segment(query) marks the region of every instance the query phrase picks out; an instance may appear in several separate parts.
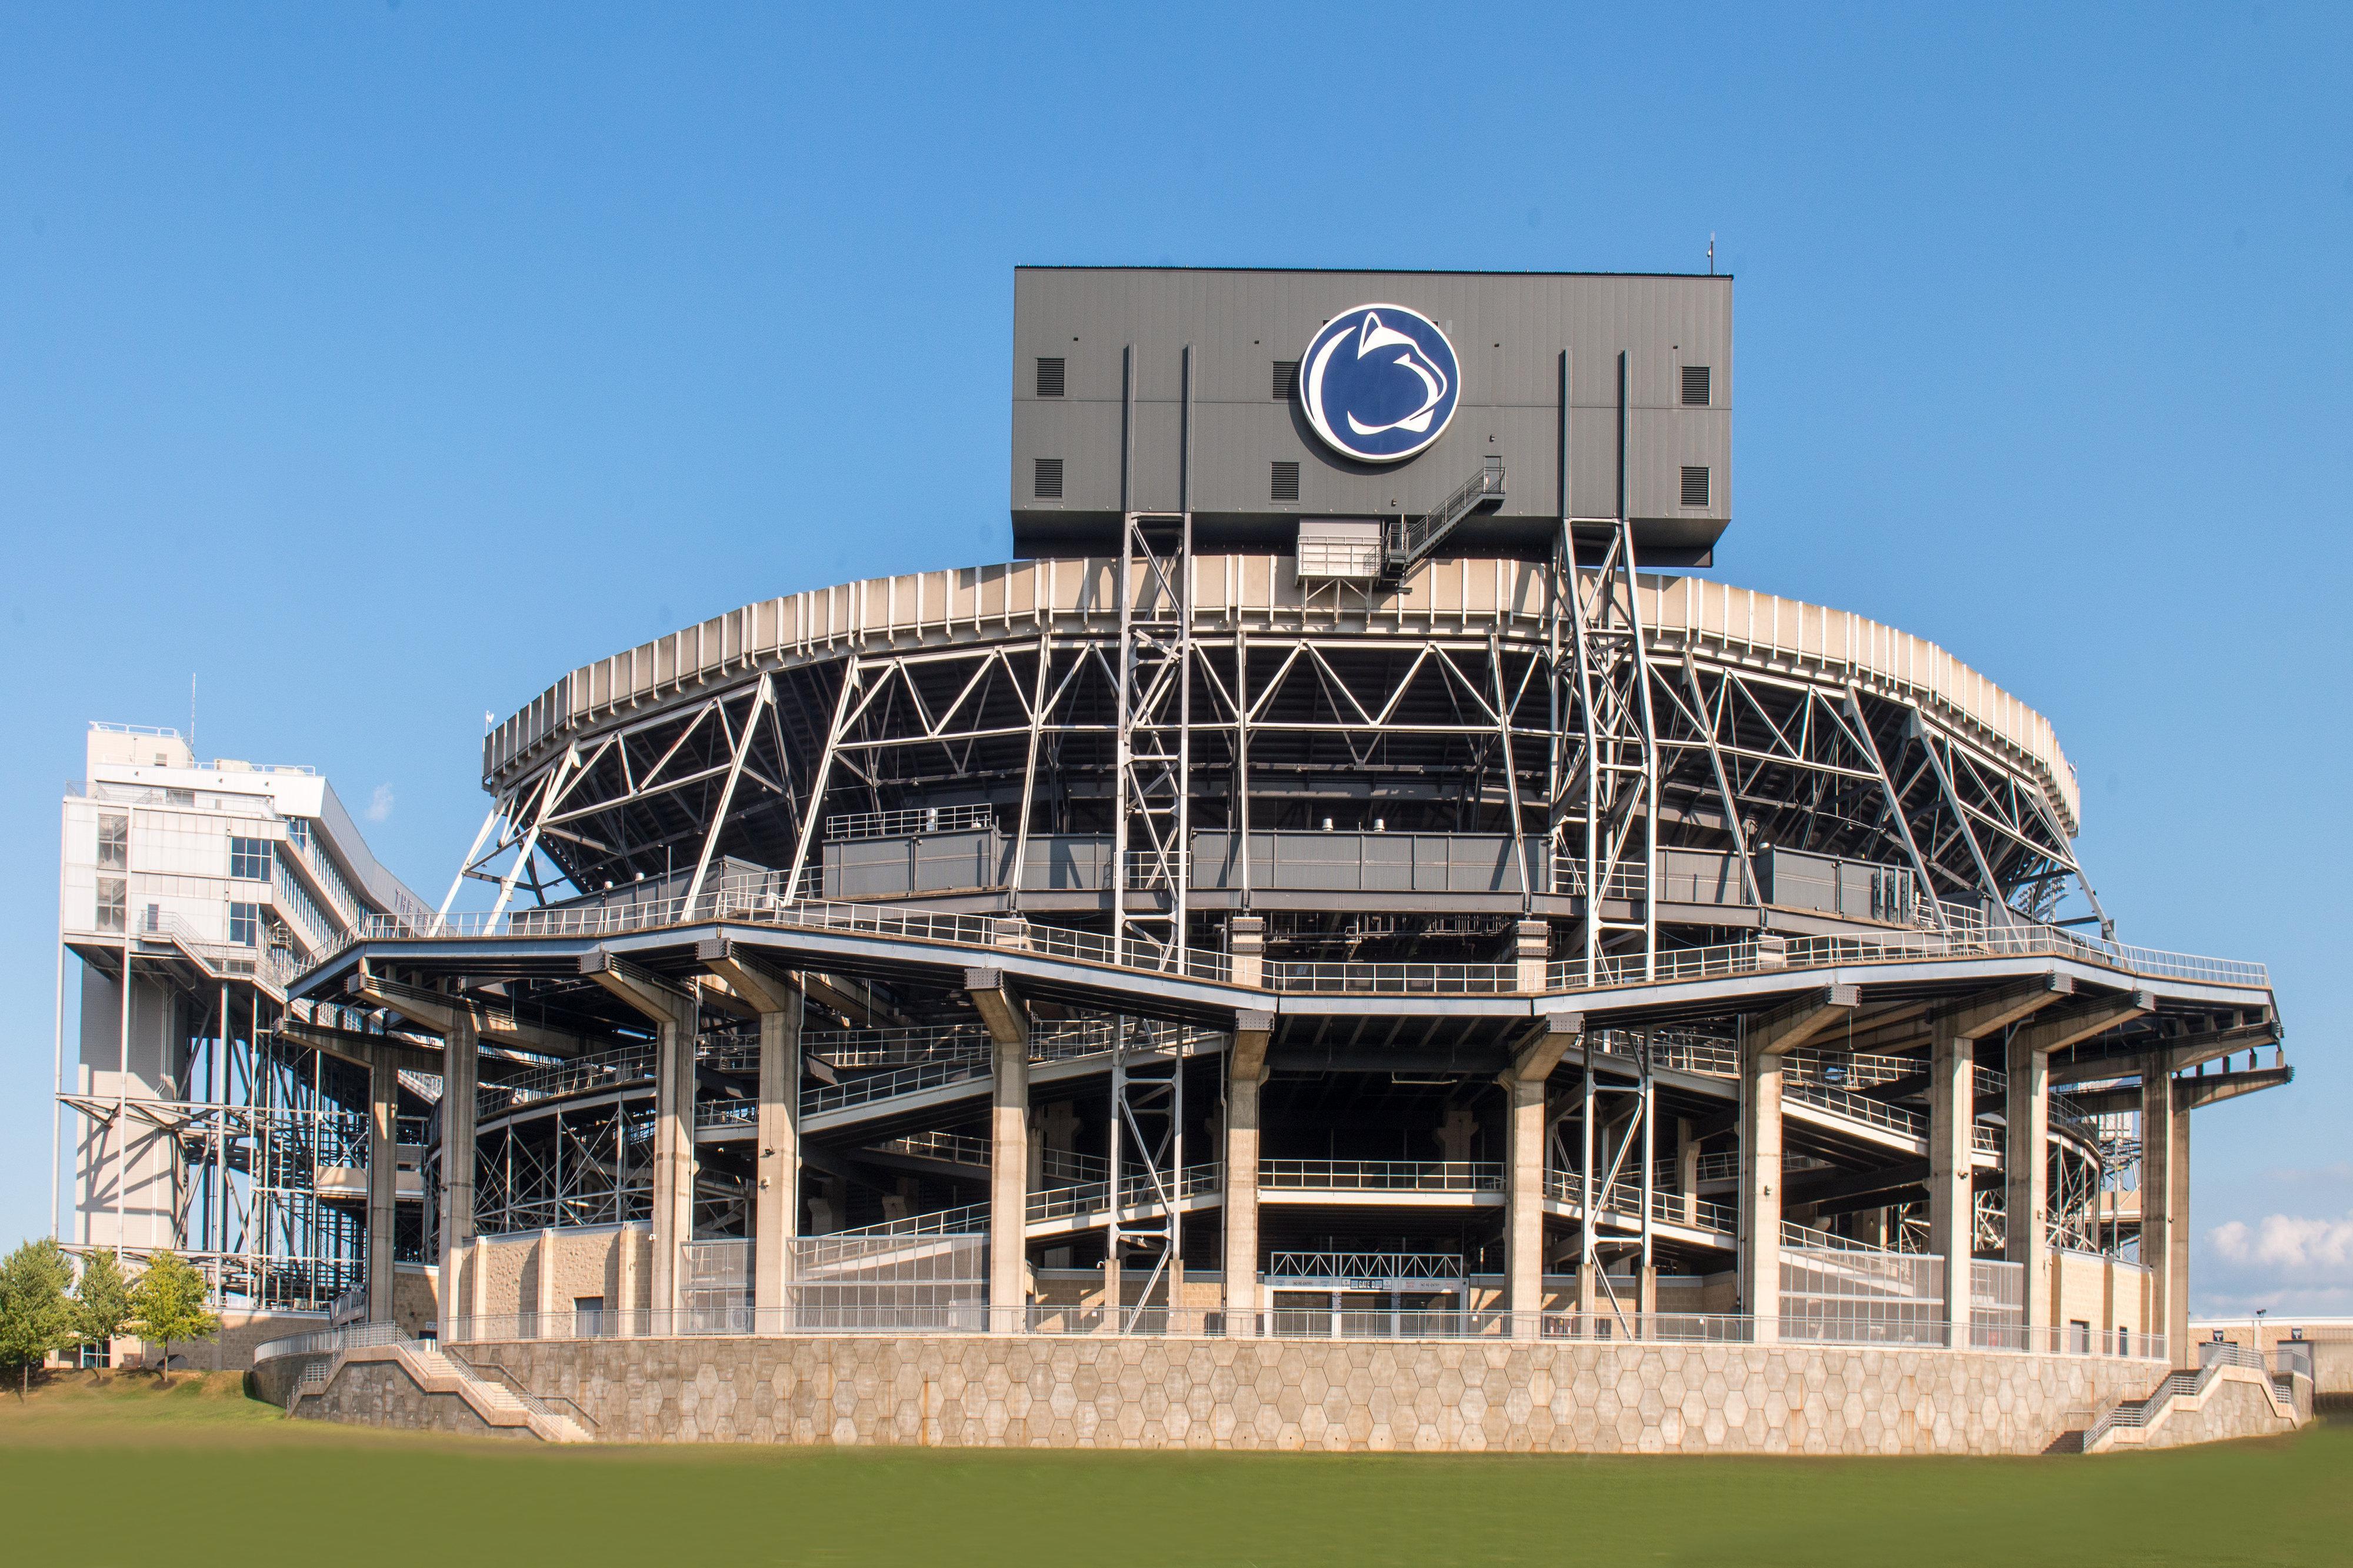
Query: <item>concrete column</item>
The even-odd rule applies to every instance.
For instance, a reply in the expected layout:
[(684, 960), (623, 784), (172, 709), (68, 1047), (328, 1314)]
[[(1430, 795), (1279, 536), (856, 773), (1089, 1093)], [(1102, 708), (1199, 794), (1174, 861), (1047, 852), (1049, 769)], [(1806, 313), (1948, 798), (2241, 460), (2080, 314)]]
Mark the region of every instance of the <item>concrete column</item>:
[(375, 1052), (369, 1064), (370, 1095), (370, 1122), (366, 1248), (367, 1321), (375, 1324), (393, 1320), (395, 1282), (395, 1236), (397, 1208), (396, 1071), (386, 1054)]
[(1234, 917), (1228, 925), (1228, 942), (1233, 984), (1256, 988), (1263, 985), (1264, 921), (1261, 917), (1243, 915)]
[(1740, 1121), (1739, 1274), (1741, 1308), (1755, 1317), (1755, 1338), (1760, 1344), (1777, 1342), (1780, 1284), (1780, 1236), (1783, 1195), (1782, 1056), (1751, 1046), (1744, 1050)]
[(1507, 1075), (1504, 1088), (1507, 1100), (1506, 1142), (1506, 1309), (1519, 1316), (1513, 1331), (1535, 1337), (1539, 1330), (1533, 1315), (1542, 1312), (1544, 1264), (1543, 1231), (1546, 1170), (1546, 1088), (1545, 1079)]
[(534, 1337), (541, 1339), (568, 1338), (571, 1331), (567, 1311), (559, 1317), (563, 1305), (557, 1290), (557, 1232), (553, 1227), (541, 1231), (533, 1248), (534, 1290), (531, 1305), (535, 1318)]
[(442, 1332), (448, 1337), (451, 1325), (470, 1311), (459, 1288), (474, 1232), (475, 1132), (479, 1059), (479, 1040), (470, 1017), (460, 1016), (444, 1037), (440, 1133), (441, 1190), (438, 1258), (438, 1304)]
[(993, 1331), (1019, 1331), (1025, 1325), (1026, 1287), (1026, 1220), (1029, 1160), (1029, 1055), (1027, 1040), (999, 1040), (993, 1046), (994, 1081), (991, 1115), (992, 1145), (988, 1297)]
[(1259, 1171), (1263, 1070), (1233, 1077), (1229, 1083), (1224, 1150), (1223, 1260), (1226, 1332), (1230, 1337), (1254, 1336), (1260, 1307), (1259, 1271), (1260, 1230)]
[(1545, 921), (1521, 921), (1516, 925), (1514, 952), (1517, 973), (1517, 990), (1528, 994), (1541, 993), (1546, 988), (1550, 938), (1550, 925)]
[(1685, 1225), (1696, 1225), (1697, 1191), (1701, 1143), (1693, 1134), (1693, 1125), (1689, 1119), (1679, 1118), (1676, 1122), (1676, 1149), (1681, 1215)]
[(640, 1271), (638, 1226), (631, 1224), (621, 1226), (616, 1239), (615, 1279), (616, 1300), (611, 1304), (617, 1314), (613, 1320), (614, 1332), (620, 1337), (630, 1337), (645, 1331), (638, 1303)]
[(2006, 1259), (2023, 1266), (2022, 1280), (2030, 1349), (2047, 1349), (2047, 1336), (2036, 1334), (2053, 1321), (2051, 1299), (2052, 1255), (2047, 1240), (2049, 1057), (2030, 1046), (2012, 1048), (2007, 1067), (2006, 1122)]
[(657, 1023), (655, 1144), (652, 1183), (651, 1332), (666, 1335), (676, 1331), (674, 1316), (681, 1305), (683, 1246), (692, 1239), (695, 1079), (693, 1027), (683, 1016), (673, 1016)]
[(2141, 1210), (2140, 1260), (2146, 1271), (2147, 1299), (2143, 1320), (2147, 1331), (2166, 1334), (2168, 1353), (2177, 1368), (2195, 1366), (2195, 1350), (2189, 1342), (2187, 1286), (2188, 1282), (2189, 1112), (2180, 1107), (2167, 1058), (2153, 1057), (2144, 1065), (2140, 1111), (2142, 1152), (2139, 1190)]
[(1931, 1232), (1929, 1251), (1943, 1259), (1945, 1308), (1954, 1344), (1966, 1343), (1970, 1312), (1974, 1218), (1972, 1194), (1971, 1131), (1974, 1121), (1974, 1044), (1950, 1019), (1940, 1019), (1934, 1028), (1930, 1058), (1929, 1198)]
[(758, 1077), (758, 1157), (754, 1215), (754, 1299), (755, 1325), (773, 1331), (783, 1327), (792, 1243), (797, 1237), (799, 1220), (798, 1093), (802, 1073), (800, 1042), (802, 1015), (797, 994), (790, 1007), (759, 1014), (760, 1048)]

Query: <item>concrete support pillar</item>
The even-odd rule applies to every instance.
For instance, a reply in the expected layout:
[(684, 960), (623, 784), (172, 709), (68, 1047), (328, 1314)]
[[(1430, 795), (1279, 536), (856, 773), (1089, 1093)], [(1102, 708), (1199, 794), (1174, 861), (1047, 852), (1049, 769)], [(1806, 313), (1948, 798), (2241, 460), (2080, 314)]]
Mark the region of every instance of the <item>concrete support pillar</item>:
[(1946, 1316), (1955, 1345), (1966, 1343), (1970, 1310), (1974, 1231), (1971, 1133), (1974, 1121), (1974, 1042), (1947, 1019), (1938, 1021), (1933, 1032), (1929, 1068), (1929, 1162), (1930, 1253), (1943, 1259)]
[(802, 1014), (797, 992), (787, 1007), (759, 1014), (760, 1048), (758, 1077), (758, 1157), (754, 1217), (754, 1299), (755, 1325), (771, 1331), (783, 1328), (792, 1247), (799, 1224), (798, 1090), (802, 1071), (800, 1042)]
[(2052, 1253), (2047, 1240), (2049, 1071), (2048, 1055), (2029, 1046), (2012, 1048), (2007, 1068), (2006, 1120), (2006, 1259), (2021, 1266), (2029, 1349), (2049, 1349), (2048, 1335), (2037, 1333), (2052, 1323), (2051, 1291)]
[(534, 1291), (530, 1304), (535, 1319), (533, 1337), (545, 1340), (570, 1336), (569, 1315), (558, 1292), (557, 1230), (551, 1228), (541, 1231), (533, 1248)]
[[(464, 1318), (469, 1324), (484, 1325), (489, 1323), (488, 1303), (489, 1241), (478, 1236), (470, 1240), (466, 1248), (464, 1276), (466, 1283)], [(484, 1337), (483, 1331), (478, 1327), (471, 1337)]]
[(1514, 1333), (1535, 1337), (1544, 1303), (1544, 1203), (1546, 1193), (1546, 1086), (1545, 1079), (1507, 1075), (1504, 1087), (1507, 1100), (1506, 1142), (1506, 1308), (1515, 1315)]
[(1229, 1082), (1224, 1150), (1223, 1262), (1226, 1331), (1231, 1338), (1255, 1335), (1260, 1307), (1259, 1273), (1260, 1228), (1259, 1169), (1261, 1137), (1261, 1098), (1263, 1070), (1247, 1076), (1233, 1076)]
[(1751, 1046), (1743, 1050), (1740, 1116), (1739, 1275), (1741, 1308), (1755, 1318), (1755, 1340), (1762, 1344), (1778, 1342), (1780, 1283), (1780, 1243), (1783, 1193), (1782, 1055)]
[(1026, 1222), (1029, 1158), (1029, 1055), (1026, 1040), (997, 1041), (993, 1049), (991, 1202), (989, 1220), (989, 1298), (993, 1331), (1018, 1331), (1025, 1326), (1026, 1288)]
[(1547, 921), (1520, 921), (1516, 925), (1514, 952), (1517, 972), (1517, 988), (1521, 993), (1533, 994), (1546, 991), (1548, 982), (1547, 970), (1550, 944), (1550, 928)]
[(1643, 1331), (1647, 1333), (1658, 1311), (1658, 1276), (1655, 1265), (1646, 1262), (1641, 1266), (1639, 1282), (1639, 1300), (1638, 1311), (1643, 1321)]
[(395, 1237), (397, 1209), (397, 1141), (396, 1137), (397, 1073), (387, 1054), (375, 1051), (369, 1063), (370, 1111), (365, 1258), (368, 1322), (389, 1322), (393, 1320), (395, 1279)]
[(1256, 988), (1263, 985), (1264, 920), (1261, 917), (1242, 915), (1232, 918), (1228, 926), (1228, 942), (1233, 984)]
[(612, 1331), (620, 1337), (630, 1337), (645, 1331), (638, 1303), (640, 1273), (639, 1226), (633, 1224), (622, 1226), (616, 1239), (614, 1317)]
[(2182, 1108), (2167, 1058), (2152, 1057), (2144, 1067), (2140, 1111), (2142, 1152), (2139, 1189), (2141, 1210), (2140, 1254), (2148, 1295), (2143, 1321), (2147, 1331), (2166, 1334), (2168, 1352), (2176, 1367), (2195, 1366), (2195, 1348), (2189, 1343), (2188, 1291), (2189, 1113)]
[(692, 1239), (694, 1162), (695, 1042), (693, 1026), (684, 1017), (674, 1016), (657, 1023), (655, 1138), (652, 1185), (651, 1332), (673, 1334), (682, 1293), (682, 1247)]
[(475, 1134), (480, 1042), (471, 1017), (460, 1016), (445, 1034), (440, 1108), (441, 1204), (439, 1215), (438, 1304), (443, 1337), (452, 1337), (451, 1325), (470, 1313), (460, 1287), (474, 1235)]
[(1273, 1021), (1270, 1013), (1239, 1013), (1229, 1045), (1223, 1149), (1224, 1200), (1222, 1215), (1223, 1299), (1229, 1337), (1255, 1336), (1262, 1304), (1259, 1270), (1260, 1232), (1259, 1176), (1261, 1121), (1261, 1099)]
[(1700, 1142), (1694, 1135), (1693, 1124), (1689, 1119), (1679, 1118), (1676, 1122), (1677, 1179), (1681, 1217), (1686, 1226), (1695, 1226), (1697, 1215), (1697, 1187), (1699, 1180)]

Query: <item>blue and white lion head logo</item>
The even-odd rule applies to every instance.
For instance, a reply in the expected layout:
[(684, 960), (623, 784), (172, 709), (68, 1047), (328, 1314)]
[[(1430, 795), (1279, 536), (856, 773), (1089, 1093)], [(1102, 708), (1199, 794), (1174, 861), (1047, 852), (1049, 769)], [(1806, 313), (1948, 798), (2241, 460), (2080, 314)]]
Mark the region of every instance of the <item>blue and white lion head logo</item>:
[(1413, 310), (1389, 304), (1366, 304), (1344, 311), (1327, 323), (1312, 341), (1303, 359), (1300, 389), (1306, 416), (1323, 440), (1345, 456), (1374, 464), (1400, 461), (1423, 450), (1442, 436), (1456, 408), (1460, 388), (1459, 364), (1451, 343), (1435, 323)]

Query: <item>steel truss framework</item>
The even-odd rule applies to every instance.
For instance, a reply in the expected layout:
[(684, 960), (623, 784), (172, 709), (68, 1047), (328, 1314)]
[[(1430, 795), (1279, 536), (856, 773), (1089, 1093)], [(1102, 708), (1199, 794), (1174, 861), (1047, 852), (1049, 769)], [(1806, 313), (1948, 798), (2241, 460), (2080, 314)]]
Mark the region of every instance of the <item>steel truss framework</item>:
[[(69, 1243), (69, 1252), (110, 1251), (135, 1260), (167, 1247), (203, 1271), (217, 1302), (269, 1310), (319, 1310), (363, 1282), (366, 1228), (360, 1206), (322, 1197), (317, 1178), (323, 1170), (365, 1171), (370, 1163), (366, 1084), (355, 1068), (279, 1034), (275, 1001), (249, 986), (188, 987), (171, 965), (157, 965), (154, 976), (179, 998), (170, 1012), (195, 1031), (171, 1044), (180, 1082), (206, 1098), (174, 1100), (66, 1093), (58, 1099), (83, 1121), (83, 1202), (100, 1210), (111, 1205), (119, 1247)], [(133, 1244), (124, 1208), (131, 1173), (161, 1156), (168, 1195), (167, 1234), (150, 1244)]]

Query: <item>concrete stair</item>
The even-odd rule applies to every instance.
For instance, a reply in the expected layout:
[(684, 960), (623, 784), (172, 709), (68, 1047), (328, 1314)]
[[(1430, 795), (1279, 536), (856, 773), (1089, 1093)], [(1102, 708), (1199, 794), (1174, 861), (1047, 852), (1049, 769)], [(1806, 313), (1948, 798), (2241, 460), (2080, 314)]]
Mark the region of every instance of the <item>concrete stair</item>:
[(484, 1424), (496, 1428), (525, 1430), (545, 1443), (588, 1443), (595, 1438), (577, 1420), (476, 1371), (446, 1352), (410, 1342), (350, 1348), (338, 1352), (320, 1380), (304, 1379), (288, 1409), (293, 1415), (303, 1398), (322, 1396), (349, 1365), (393, 1363), (425, 1394), (454, 1395), (463, 1401)]

